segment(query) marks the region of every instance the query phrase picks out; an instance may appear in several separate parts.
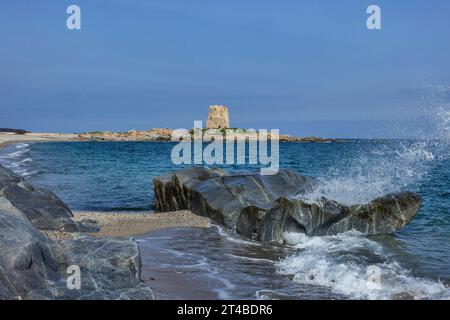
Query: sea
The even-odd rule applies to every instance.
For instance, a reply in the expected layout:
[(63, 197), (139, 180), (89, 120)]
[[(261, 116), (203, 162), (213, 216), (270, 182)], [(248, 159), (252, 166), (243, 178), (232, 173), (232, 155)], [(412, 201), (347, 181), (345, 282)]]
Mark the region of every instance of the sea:
[[(137, 238), (142, 255), (142, 277), (160, 299), (444, 299), (450, 299), (450, 141), (445, 139), (427, 140), (364, 140), (357, 139), (326, 143), (280, 143), (280, 168), (293, 170), (316, 181), (317, 188), (304, 196), (313, 202), (323, 196), (349, 205), (368, 202), (387, 193), (405, 190), (417, 192), (423, 197), (423, 204), (417, 216), (407, 226), (391, 235), (368, 236), (352, 231), (333, 236), (314, 237), (293, 233), (285, 234), (287, 246), (270, 246), (240, 238), (219, 225), (213, 225), (209, 228), (179, 228), (156, 231)], [(153, 178), (170, 171), (182, 168), (171, 161), (171, 152), (174, 142), (36, 142), (10, 145), (0, 150), (0, 163), (20, 174), (32, 184), (52, 190), (73, 209), (108, 212), (127, 211), (148, 211), (154, 209)], [(259, 172), (259, 165), (220, 165), (228, 173)]]

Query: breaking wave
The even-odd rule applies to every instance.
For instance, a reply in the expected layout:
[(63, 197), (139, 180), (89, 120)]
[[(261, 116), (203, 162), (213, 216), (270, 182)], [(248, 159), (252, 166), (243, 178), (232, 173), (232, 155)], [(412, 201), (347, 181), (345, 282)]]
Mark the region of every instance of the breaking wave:
[(419, 182), (427, 172), (430, 164), (437, 158), (435, 152), (439, 152), (439, 141), (430, 141), (410, 142), (406, 141), (400, 142), (393, 142), (373, 143), (370, 150), (362, 150), (360, 154), (352, 159), (342, 159), (345, 163), (335, 166), (315, 180), (315, 188), (306, 194), (300, 195), (303, 200), (316, 201), (322, 197), (332, 199), (344, 204), (351, 205), (359, 203), (365, 203), (386, 194), (403, 190)]
[(5, 148), (5, 153), (0, 154), (0, 164), (12, 170), (18, 174), (24, 177), (30, 176), (39, 172), (36, 170), (32, 170), (30, 165), (33, 160), (29, 157), (27, 155), (30, 151), (28, 143), (20, 143), (8, 148)]
[[(277, 264), (280, 273), (293, 276), (294, 281), (304, 284), (326, 287), (335, 293), (342, 294), (354, 299), (450, 299), (450, 289), (441, 282), (416, 277), (411, 271), (403, 267), (390, 253), (388, 248), (356, 232), (348, 232), (337, 236), (309, 237), (303, 234), (289, 233), (285, 234), (285, 240), (299, 251), (282, 260)], [(386, 194), (405, 190), (417, 191), (430, 172), (448, 161), (450, 157), (450, 104), (440, 101), (428, 108), (434, 127), (434, 138), (426, 140), (387, 140), (364, 142), (356, 152), (345, 153), (328, 169), (318, 175), (312, 190), (297, 197), (308, 202), (315, 202), (324, 197), (349, 205), (368, 202)], [(439, 88), (447, 93), (450, 88)]]
[(450, 299), (450, 289), (440, 282), (415, 277), (411, 272), (399, 265), (392, 256), (390, 256), (382, 245), (365, 237), (361, 234), (352, 231), (334, 236), (314, 237), (309, 237), (303, 234), (293, 233), (285, 233), (285, 240), (299, 250), (297, 253), (276, 263), (280, 273), (293, 276), (294, 281), (302, 284), (327, 287), (335, 293), (342, 294), (354, 299)]
[[(330, 169), (319, 176), (316, 181), (316, 186), (310, 193), (300, 196), (309, 201), (315, 201), (322, 197), (333, 199), (348, 205), (367, 202), (391, 192), (396, 192), (409, 188), (414, 189), (435, 162), (450, 158), (450, 105), (447, 98), (450, 94), (450, 87), (444, 86), (433, 86), (429, 88), (431, 92), (420, 105), (421, 112), (426, 114), (428, 121), (424, 121), (424, 127), (431, 127), (432, 138), (411, 140), (389, 140), (373, 141), (368, 144), (364, 144), (356, 154), (343, 155), (339, 163), (334, 164)], [(404, 128), (399, 125), (398, 130), (405, 132), (411, 137), (415, 137), (426, 129), (419, 126)]]

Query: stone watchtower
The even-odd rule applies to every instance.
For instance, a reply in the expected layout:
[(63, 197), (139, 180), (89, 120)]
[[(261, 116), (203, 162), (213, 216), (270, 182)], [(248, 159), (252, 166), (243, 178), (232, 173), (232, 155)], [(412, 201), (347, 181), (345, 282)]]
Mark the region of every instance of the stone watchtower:
[(208, 112), (208, 116), (206, 126), (207, 129), (217, 129), (228, 128), (230, 127), (229, 116), (228, 108), (224, 106), (220, 105), (212, 105), (211, 107), (210, 105)]

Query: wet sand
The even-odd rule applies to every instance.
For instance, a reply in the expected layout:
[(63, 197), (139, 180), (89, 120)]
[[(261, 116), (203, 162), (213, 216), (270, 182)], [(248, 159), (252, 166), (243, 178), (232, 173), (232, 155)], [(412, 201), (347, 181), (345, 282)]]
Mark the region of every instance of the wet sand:
[(333, 293), (329, 288), (302, 284), (292, 281), (292, 277), (278, 272), (277, 263), (282, 259), (295, 253), (295, 248), (280, 246), (270, 246), (240, 238), (213, 224), (210, 228), (172, 228), (164, 230), (156, 230), (136, 238), (141, 254), (142, 265), (141, 278), (147, 286), (151, 287), (158, 300), (174, 299), (179, 300), (243, 299), (248, 300), (263, 299), (344, 299), (341, 295)]

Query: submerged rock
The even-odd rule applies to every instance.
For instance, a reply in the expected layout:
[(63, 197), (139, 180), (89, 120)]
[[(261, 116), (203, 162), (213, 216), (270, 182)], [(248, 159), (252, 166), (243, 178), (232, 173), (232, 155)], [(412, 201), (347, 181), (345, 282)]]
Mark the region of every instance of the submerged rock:
[(280, 170), (276, 175), (264, 176), (253, 174), (227, 175), (223, 170), (200, 167), (193, 167), (169, 173), (154, 179), (155, 201), (156, 210), (162, 212), (187, 209), (196, 214), (208, 217), (247, 237), (260, 241), (281, 243), (285, 232), (293, 231), (314, 235), (336, 234), (350, 230), (356, 230), (369, 235), (391, 233), (407, 224), (415, 216), (421, 205), (421, 199), (417, 194), (407, 192), (387, 195), (365, 204), (350, 206), (343, 205), (335, 201), (324, 198), (312, 203), (300, 199), (299, 196), (313, 189), (313, 183), (307, 178), (292, 171)]
[(0, 165), (0, 210), (3, 210), (16, 213), (27, 218), (36, 228), (43, 230), (61, 230), (69, 232), (94, 232), (99, 230), (96, 227), (78, 222), (74, 221), (72, 211), (53, 193), (33, 186), (26, 182), (22, 177), (10, 170)]

